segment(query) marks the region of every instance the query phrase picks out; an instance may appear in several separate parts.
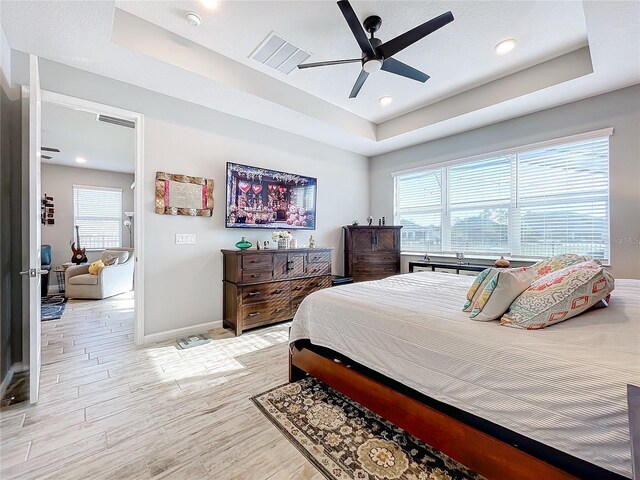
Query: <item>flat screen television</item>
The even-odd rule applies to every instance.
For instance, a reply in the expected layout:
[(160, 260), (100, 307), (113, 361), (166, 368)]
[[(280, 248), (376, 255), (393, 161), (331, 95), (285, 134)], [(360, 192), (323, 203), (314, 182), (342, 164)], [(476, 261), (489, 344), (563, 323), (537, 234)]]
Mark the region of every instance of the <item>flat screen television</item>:
[(254, 228), (300, 230), (312, 230), (316, 228), (316, 199), (317, 179), (294, 174), (232, 163), (228, 162), (226, 181), (226, 228)]

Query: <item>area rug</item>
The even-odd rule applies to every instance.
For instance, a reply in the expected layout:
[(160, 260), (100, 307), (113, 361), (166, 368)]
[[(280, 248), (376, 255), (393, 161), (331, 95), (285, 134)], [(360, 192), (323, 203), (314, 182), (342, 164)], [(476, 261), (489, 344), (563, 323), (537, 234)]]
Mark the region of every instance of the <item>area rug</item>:
[(42, 297), (41, 308), (41, 320), (46, 321), (58, 319), (63, 315), (65, 308), (67, 300), (66, 296), (60, 295), (56, 295), (52, 296)]
[(390, 480), (398, 479), (415, 480), (444, 480), (481, 479), (484, 478), (367, 409), (310, 376), (297, 382), (285, 384), (253, 397), (253, 401), (264, 414), (286, 437), (306, 457), (329, 479)]

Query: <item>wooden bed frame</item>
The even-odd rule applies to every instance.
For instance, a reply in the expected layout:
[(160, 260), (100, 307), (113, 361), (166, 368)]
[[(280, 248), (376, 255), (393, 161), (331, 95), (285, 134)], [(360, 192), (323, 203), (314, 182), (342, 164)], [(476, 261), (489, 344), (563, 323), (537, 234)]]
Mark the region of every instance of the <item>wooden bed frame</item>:
[(440, 451), (489, 479), (564, 480), (580, 478), (591, 479), (624, 479), (624, 477), (545, 445), (451, 406), (437, 401), (352, 361), (338, 353), (303, 340), (290, 345), (289, 360), (289, 381), (293, 382), (309, 374), (364, 406)]

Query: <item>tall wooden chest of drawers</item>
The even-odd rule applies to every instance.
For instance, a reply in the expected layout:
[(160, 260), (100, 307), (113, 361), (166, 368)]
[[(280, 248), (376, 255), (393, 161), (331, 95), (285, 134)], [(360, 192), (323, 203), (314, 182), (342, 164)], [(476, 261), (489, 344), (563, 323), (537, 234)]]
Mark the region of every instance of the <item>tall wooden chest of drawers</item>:
[(248, 329), (291, 319), (305, 296), (317, 290), (331, 286), (331, 259), (332, 249), (309, 249), (265, 250), (222, 250), (224, 261), (223, 283), (224, 287), (223, 310), (225, 327), (232, 328), (237, 335)]
[(400, 234), (401, 226), (345, 226), (345, 275), (352, 277), (355, 282), (380, 279), (400, 273)]

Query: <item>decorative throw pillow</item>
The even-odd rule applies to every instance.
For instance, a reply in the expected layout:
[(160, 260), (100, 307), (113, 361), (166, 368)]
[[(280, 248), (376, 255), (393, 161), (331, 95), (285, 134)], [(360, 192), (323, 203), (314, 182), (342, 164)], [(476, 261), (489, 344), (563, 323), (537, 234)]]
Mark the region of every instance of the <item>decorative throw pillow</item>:
[(509, 309), (501, 319), (501, 324), (517, 328), (532, 329), (540, 329), (550, 325), (564, 321), (587, 310), (609, 296), (614, 287), (614, 280), (607, 270), (595, 260), (590, 260), (569, 266), (538, 279), (533, 282), (529, 288), (512, 303)]
[(118, 258), (118, 264), (124, 263), (128, 260), (129, 256), (129, 252), (125, 250), (111, 250), (107, 249), (102, 252), (100, 259), (104, 261), (108, 256), (114, 256)]
[(508, 309), (512, 302), (530, 286), (536, 275), (535, 270), (531, 267), (524, 267), (501, 270), (489, 281), (487, 285), (477, 298), (473, 304), (473, 308), (470, 314), (470, 318), (480, 321), (488, 321), (500, 318)]
[(103, 259), (102, 260), (105, 266), (113, 266), (118, 264), (118, 257), (110, 255)]
[(467, 299), (463, 307), (463, 311), (467, 312), (471, 311), (474, 301), (482, 292), (490, 280), (497, 274), (499, 270), (495, 268), (491, 267), (484, 270), (476, 277), (469, 290), (467, 293), (466, 299)]
[(105, 267), (105, 265), (102, 260), (99, 260), (94, 262), (90, 265), (88, 270), (90, 275), (98, 275), (101, 270)]
[(538, 262), (531, 266), (536, 270), (536, 275), (535, 280), (536, 280), (544, 276), (572, 265), (590, 260), (593, 260), (593, 257), (574, 254), (559, 254)]

